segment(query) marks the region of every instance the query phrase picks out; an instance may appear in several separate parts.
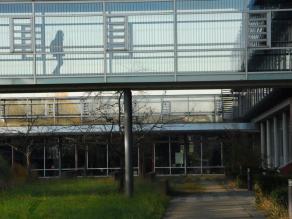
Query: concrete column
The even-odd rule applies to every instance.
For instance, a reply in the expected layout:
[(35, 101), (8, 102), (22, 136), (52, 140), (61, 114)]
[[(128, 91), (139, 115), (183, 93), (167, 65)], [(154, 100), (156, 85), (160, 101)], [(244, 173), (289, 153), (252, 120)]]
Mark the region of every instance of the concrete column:
[(274, 116), (273, 120), (273, 124), (274, 140), (274, 167), (276, 168), (280, 165), (279, 162), (279, 145), (278, 128), (278, 121), (276, 116)]
[(125, 154), (125, 193), (127, 197), (131, 197), (133, 193), (133, 175), (132, 154), (133, 141), (132, 126), (132, 95), (131, 90), (127, 89), (125, 90), (124, 91), (124, 134)]
[(282, 117), (282, 131), (283, 137), (282, 135), (283, 139), (283, 161), (284, 165), (288, 163), (289, 158), (288, 155), (289, 155), (288, 152), (288, 124), (287, 113), (285, 112), (283, 112)]
[(261, 139), (261, 156), (262, 166), (264, 169), (265, 165), (265, 147), (266, 143), (265, 134), (265, 126), (264, 122), (262, 122), (260, 123)]
[(267, 167), (270, 168), (272, 167), (271, 152), (271, 129), (270, 120), (267, 120), (266, 123), (266, 137), (267, 153)]

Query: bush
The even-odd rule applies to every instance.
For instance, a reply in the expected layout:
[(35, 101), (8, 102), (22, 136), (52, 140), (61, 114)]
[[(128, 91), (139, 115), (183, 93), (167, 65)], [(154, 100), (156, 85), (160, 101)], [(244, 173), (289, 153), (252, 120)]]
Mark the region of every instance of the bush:
[(11, 170), (6, 160), (4, 160), (4, 159), (0, 154), (0, 188), (3, 188), (7, 186), (11, 177)]
[(287, 209), (288, 203), (288, 186), (287, 188), (288, 181), (288, 177), (273, 174), (271, 175), (258, 175), (256, 179), (255, 187), (254, 187), (257, 206), (264, 210), (270, 218), (286, 218), (288, 213)]
[(288, 190), (287, 185), (286, 187), (280, 188), (278, 188), (272, 191), (270, 196), (273, 200), (281, 205), (285, 206), (286, 208), (288, 205)]
[(277, 175), (258, 175), (255, 180), (257, 185), (259, 186), (264, 194), (269, 195), (271, 194), (271, 192), (279, 188), (287, 188), (288, 184), (288, 180), (290, 177), (283, 176)]

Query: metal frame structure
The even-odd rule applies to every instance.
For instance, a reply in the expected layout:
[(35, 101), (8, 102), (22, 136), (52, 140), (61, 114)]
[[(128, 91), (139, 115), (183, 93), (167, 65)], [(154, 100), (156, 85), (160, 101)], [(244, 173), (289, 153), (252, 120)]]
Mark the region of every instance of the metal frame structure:
[[(0, 23), (2, 23), (2, 34), (6, 33), (9, 23), (4, 23), (17, 15), (32, 19), (33, 28), (32, 47), (32, 52), (21, 52), (22, 56), (6, 49), (9, 45), (0, 46), (0, 85), (15, 85), (36, 84), (43, 85), (54, 84), (83, 83), (111, 84), (120, 83), (124, 84), (172, 82), (235, 81), (279, 80), (292, 79), (290, 50), (292, 49), (288, 42), (278, 46), (270, 35), (276, 34), (273, 28), (273, 20), (277, 14), (292, 12), (291, 8), (277, 9), (254, 9), (245, 1), (222, 1), (223, 8), (216, 5), (205, 5), (199, 1), (175, 0), (167, 0), (121, 1), (77, 1), (17, 2), (0, 2)], [(108, 50), (108, 19), (112, 17), (122, 17), (126, 18), (123, 26), (127, 29), (124, 33), (125, 50)], [(269, 59), (268, 52), (275, 56), (281, 51), (285, 51), (286, 58), (290, 63), (285, 66), (268, 69), (261, 69), (249, 64), (258, 52), (264, 53), (263, 59)], [(61, 48), (53, 52), (49, 50), (49, 38), (58, 28), (66, 30), (64, 45), (60, 43)], [(250, 36), (250, 23), (249, 16), (258, 14), (267, 14), (266, 27), (261, 27), (262, 18), (253, 18), (253, 24), (259, 27), (252, 32), (253, 37)], [(60, 67), (58, 75), (53, 74), (52, 67), (58, 58), (63, 60), (66, 66)], [(253, 46), (249, 43), (251, 39), (257, 44), (263, 41), (268, 45), (265, 47)], [(41, 27), (41, 35), (40, 46), (38, 42), (36, 30)], [(218, 38), (214, 38), (208, 28), (214, 28), (213, 34)], [(94, 38), (101, 37), (97, 41), (91, 40), (90, 35)], [(262, 34), (267, 35), (267, 39), (261, 39)], [(16, 65), (22, 65), (22, 69), (17, 69)], [(83, 30), (87, 36), (81, 36)], [(138, 40), (144, 35), (144, 41)], [(183, 31), (188, 28), (188, 35)], [(5, 11), (5, 6), (10, 9)], [(73, 38), (80, 42), (74, 42)], [(69, 26), (75, 27), (70, 30)], [(203, 24), (207, 28), (202, 28)], [(267, 28), (266, 32), (262, 28)]]
[[(180, 143), (182, 142), (173, 139), (169, 136), (167, 141), (158, 141), (153, 143), (153, 171), (157, 173), (157, 175), (161, 176), (174, 175), (180, 175), (213, 174), (220, 174), (224, 173), (224, 169), (222, 152), (223, 144), (220, 144), (221, 150), (220, 149), (221, 164), (216, 166), (212, 166), (205, 163), (203, 159), (204, 149), (204, 144), (202, 139), (200, 145), (200, 161), (199, 165), (191, 165), (187, 164), (185, 156), (183, 159), (183, 166), (179, 167), (177, 166), (173, 166), (174, 161), (173, 161), (171, 156), (173, 144)], [(106, 151), (104, 152), (106, 157), (106, 166), (102, 167), (89, 167), (88, 150), (84, 150), (83, 155), (74, 147), (71, 148), (74, 152), (74, 167), (70, 168), (66, 168), (62, 167), (62, 159), (58, 160), (59, 165), (61, 162), (61, 168), (55, 167), (49, 167), (47, 164), (48, 156), (50, 152), (49, 149), (53, 145), (49, 145), (47, 141), (44, 138), (43, 142), (43, 146), (38, 148), (42, 152), (42, 156), (37, 157), (42, 160), (43, 168), (33, 168), (32, 171), (38, 173), (39, 177), (50, 177), (59, 176), (59, 174), (66, 174), (66, 172), (73, 172), (77, 175), (82, 176), (85, 169), (86, 169), (88, 175), (95, 176), (109, 176), (118, 170), (120, 170), (120, 166), (110, 166), (109, 150), (109, 146), (105, 144)], [(155, 164), (155, 161), (157, 158), (156, 148), (158, 143), (167, 143), (169, 147), (169, 153), (165, 155), (168, 160), (169, 158), (169, 166), (163, 166)], [(139, 169), (139, 151), (137, 150), (132, 157), (136, 157), (137, 165), (133, 166), (134, 175), (138, 175)], [(86, 156), (85, 167), (78, 165), (78, 156)], [(15, 156), (16, 151), (11, 147), (11, 166), (15, 161)], [(58, 155), (58, 159), (63, 156)]]
[[(118, 114), (118, 96), (100, 96), (81, 97), (51, 97), (41, 98), (37, 97), (25, 98), (4, 98), (0, 99), (0, 120), (0, 126), (16, 126), (27, 125), (27, 121), (34, 120), (34, 125), (63, 125), (92, 124), (93, 121), (96, 124), (102, 124), (105, 117), (116, 117)], [(133, 96), (133, 117), (138, 119), (146, 114), (152, 117), (144, 123), (182, 123), (205, 122), (223, 122), (222, 113), (221, 95), (202, 94), (198, 95), (193, 95), (155, 95), (145, 96), (141, 95)], [(171, 103), (167, 112), (163, 105), (164, 102)], [(103, 117), (99, 114), (107, 113)]]

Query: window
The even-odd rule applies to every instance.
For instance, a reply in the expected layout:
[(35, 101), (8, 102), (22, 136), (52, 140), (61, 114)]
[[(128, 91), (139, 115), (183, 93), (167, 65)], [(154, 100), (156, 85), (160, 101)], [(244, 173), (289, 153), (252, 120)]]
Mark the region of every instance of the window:
[(107, 16), (106, 23), (107, 21), (106, 27), (107, 39), (107, 43), (106, 47), (108, 51), (125, 51), (129, 49), (129, 37), (128, 18), (125, 16)]
[(261, 12), (257, 13), (251, 13), (249, 14), (248, 25), (248, 46), (251, 47), (255, 48), (262, 47), (271, 47), (271, 12)]
[(32, 52), (33, 50), (33, 30), (33, 25), (32, 18), (30, 17), (23, 17), (19, 18), (10, 18), (10, 51), (13, 52)]

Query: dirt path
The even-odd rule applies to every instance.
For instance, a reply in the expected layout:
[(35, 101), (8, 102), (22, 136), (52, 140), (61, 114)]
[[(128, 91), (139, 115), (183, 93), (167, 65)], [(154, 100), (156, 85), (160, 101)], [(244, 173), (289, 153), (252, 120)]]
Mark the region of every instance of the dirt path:
[(195, 219), (232, 218), (236, 219), (243, 218), (241, 219), (250, 218), (259, 218), (257, 219), (265, 218), (262, 214), (255, 209), (254, 202), (254, 198), (251, 193), (244, 190), (233, 190), (229, 189), (224, 185), (224, 181), (219, 179), (204, 179), (199, 181), (203, 189), (202, 192), (192, 194), (185, 196), (178, 196), (173, 198), (167, 211), (164, 219)]

